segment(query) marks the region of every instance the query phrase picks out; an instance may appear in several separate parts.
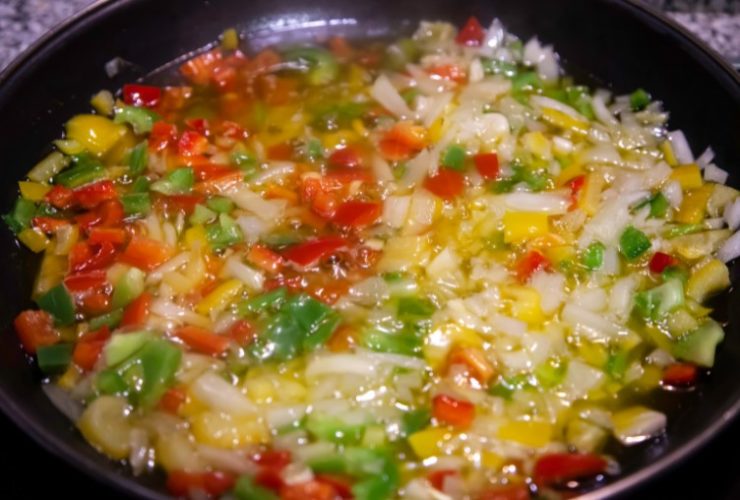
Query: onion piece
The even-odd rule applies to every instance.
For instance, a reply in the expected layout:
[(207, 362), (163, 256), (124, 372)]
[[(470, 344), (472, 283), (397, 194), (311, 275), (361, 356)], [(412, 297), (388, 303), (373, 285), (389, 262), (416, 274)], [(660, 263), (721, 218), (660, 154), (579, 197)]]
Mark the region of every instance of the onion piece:
[(615, 413), (612, 417), (615, 437), (624, 445), (629, 446), (641, 443), (650, 439), (663, 432), (666, 426), (666, 416), (662, 413), (640, 406), (635, 406)]
[(712, 163), (710, 163), (705, 166), (704, 171), (704, 179), (707, 181), (715, 182), (719, 184), (725, 184), (729, 176), (729, 173)]
[(241, 208), (251, 212), (265, 221), (272, 223), (282, 218), (287, 204), (286, 200), (266, 200), (256, 193), (246, 188), (242, 188), (237, 191), (225, 194)]
[(208, 371), (195, 380), (190, 388), (192, 395), (201, 402), (214, 409), (233, 415), (253, 415), (258, 411), (256, 406), (237, 388), (213, 372)]
[(504, 203), (506, 207), (514, 211), (535, 212), (545, 213), (555, 215), (567, 214), (570, 203), (569, 198), (556, 192), (542, 193), (532, 193), (520, 192), (504, 195)]
[(225, 270), (233, 277), (243, 282), (252, 290), (258, 292), (262, 290), (265, 279), (264, 274), (242, 263), (238, 258), (234, 256), (226, 260), (225, 265)]
[(73, 422), (77, 422), (82, 414), (84, 409), (82, 404), (74, 400), (70, 394), (70, 393), (53, 383), (47, 383), (42, 385), (42, 389), (53, 405), (63, 414)]
[(720, 248), (717, 253), (717, 257), (721, 260), (726, 263), (740, 256), (740, 232), (736, 232), (729, 238), (724, 242)]
[(666, 134), (672, 146), (675, 157), (680, 164), (689, 164), (694, 162), (694, 157), (688, 142), (684, 134), (681, 130), (676, 130)]
[(386, 76), (381, 74), (376, 80), (371, 89), (370, 93), (373, 98), (385, 108), (399, 118), (405, 118), (410, 117), (412, 113), (407, 104)]
[(729, 229), (733, 231), (737, 230), (740, 226), (740, 198), (736, 198), (731, 204), (726, 205), (723, 216), (728, 225)]

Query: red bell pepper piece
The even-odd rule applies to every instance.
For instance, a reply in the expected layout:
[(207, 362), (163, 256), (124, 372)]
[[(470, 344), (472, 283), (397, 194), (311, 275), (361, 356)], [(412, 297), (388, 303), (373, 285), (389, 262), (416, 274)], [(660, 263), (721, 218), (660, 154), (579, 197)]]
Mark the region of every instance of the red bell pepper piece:
[(399, 122), (386, 132), (379, 143), (379, 149), (384, 158), (393, 161), (399, 161), (407, 159), (421, 150), (425, 145), (423, 131), (415, 127), (409, 122)]
[(536, 250), (531, 250), (518, 260), (515, 267), (516, 277), (520, 283), (526, 283), (536, 271), (543, 269), (548, 269), (551, 265), (548, 258)]
[(459, 474), (458, 470), (446, 469), (441, 469), (439, 470), (432, 471), (427, 475), (427, 479), (432, 486), (439, 491), (443, 491), (444, 481), (449, 476), (454, 476)]
[(106, 268), (114, 262), (116, 253), (115, 247), (109, 242), (104, 242), (92, 245), (85, 242), (79, 242), (74, 245), (70, 251), (69, 258), (69, 264), (72, 273), (76, 273)]
[(194, 175), (197, 181), (203, 181), (222, 177), (236, 172), (235, 168), (225, 165), (219, 165), (208, 163), (198, 164), (193, 166)]
[(123, 207), (120, 201), (118, 199), (105, 201), (94, 209), (79, 215), (75, 216), (75, 220), (83, 230), (88, 230), (93, 227), (97, 226), (104, 227), (118, 227), (123, 223), (124, 213)]
[(177, 139), (177, 127), (173, 124), (162, 121), (158, 121), (154, 123), (148, 138), (148, 145), (150, 150), (157, 151), (161, 151), (174, 144)]
[(463, 27), (459, 32), (455, 40), (457, 44), (468, 46), (480, 46), (484, 40), (485, 34), (484, 30), (477, 18), (473, 16), (471, 16)]
[(424, 188), (441, 198), (445, 200), (451, 200), (460, 195), (463, 191), (465, 186), (464, 182), (464, 178), (461, 173), (445, 168), (441, 168), (437, 174), (426, 178), (424, 182)]
[(529, 489), (527, 485), (522, 483), (517, 483), (515, 484), (511, 484), (496, 486), (485, 490), (478, 496), (477, 500), (528, 500), (531, 498)]
[(534, 465), (533, 477), (536, 484), (540, 486), (547, 486), (559, 484), (572, 480), (588, 478), (605, 473), (608, 463), (604, 458), (598, 455), (593, 454), (567, 453), (552, 453), (541, 456)]
[(567, 184), (571, 192), (570, 195), (570, 201), (569, 210), (574, 210), (577, 206), (579, 201), (580, 195), (585, 184), (585, 175), (580, 175), (570, 180)]
[(338, 496), (336, 491), (332, 485), (315, 480), (294, 484), (284, 484), (280, 490), (280, 496), (281, 500), (335, 500)]
[(432, 407), (432, 412), (434, 417), (441, 422), (460, 427), (466, 427), (471, 424), (475, 416), (475, 406), (471, 402), (456, 399), (446, 395), (441, 394), (434, 397)]
[(663, 272), (667, 267), (678, 264), (678, 260), (672, 256), (668, 254), (661, 252), (656, 252), (652, 257), (649, 263), (649, 268), (652, 273), (659, 274)]
[(178, 141), (178, 152), (181, 156), (188, 157), (201, 155), (205, 153), (209, 144), (207, 138), (195, 131), (188, 130), (183, 133)]
[(381, 215), (383, 210), (381, 202), (348, 201), (339, 206), (333, 218), (333, 222), (340, 226), (348, 228), (362, 228), (374, 224)]
[(168, 260), (173, 253), (171, 248), (166, 244), (147, 238), (137, 236), (133, 237), (120, 257), (121, 261), (147, 271), (154, 269)]
[(211, 497), (218, 497), (234, 488), (236, 477), (232, 474), (218, 471), (210, 472), (188, 472), (180, 470), (169, 471), (167, 482), (167, 489), (173, 495), (179, 497), (188, 497), (191, 491), (200, 491), (204, 492)]
[(119, 196), (112, 181), (108, 180), (102, 180), (78, 188), (73, 191), (73, 198), (76, 203), (83, 208), (88, 209), (94, 208), (104, 201), (115, 199)]
[(104, 326), (99, 330), (94, 332), (90, 332), (81, 337), (75, 345), (73, 352), (73, 362), (85, 371), (91, 371), (95, 366), (99, 358), (106, 343), (110, 337), (110, 332), (108, 326)]
[(476, 169), (485, 180), (493, 180), (497, 178), (500, 170), (498, 157), (496, 153), (482, 153), (474, 156), (473, 158)]
[(74, 204), (74, 194), (73, 190), (61, 185), (55, 185), (52, 189), (47, 192), (44, 198), (47, 202), (56, 208), (61, 209), (66, 209), (71, 208)]
[(283, 266), (284, 261), (281, 255), (260, 244), (254, 244), (247, 255), (248, 261), (261, 269), (272, 273), (276, 272)]
[(206, 329), (200, 327), (189, 325), (178, 328), (173, 335), (181, 340), (194, 351), (211, 356), (219, 356), (225, 353), (228, 349), (231, 343), (231, 338), (215, 334)]
[(663, 372), (662, 383), (669, 386), (676, 387), (684, 387), (694, 385), (696, 382), (699, 374), (697, 366), (689, 363), (675, 363), (666, 367)]
[(237, 320), (229, 329), (227, 334), (229, 338), (241, 346), (246, 346), (252, 343), (256, 339), (257, 334), (253, 325), (249, 321), (243, 320)]
[(208, 120), (204, 118), (193, 118), (185, 120), (186, 126), (190, 129), (204, 136), (210, 136), (210, 126)]
[(101, 244), (105, 242), (111, 243), (113, 245), (121, 245), (126, 242), (127, 235), (126, 231), (121, 228), (99, 227), (94, 227), (89, 231), (88, 238), (88, 242), (91, 244)]
[(122, 90), (123, 99), (126, 104), (134, 106), (151, 108), (157, 106), (160, 100), (162, 93), (161, 88), (153, 86), (137, 84), (125, 84)]
[(263, 467), (279, 471), (285, 468), (292, 460), (291, 452), (287, 450), (270, 450), (272, 449), (253, 454), (251, 458), (254, 462)]
[(185, 389), (181, 386), (176, 386), (168, 389), (164, 394), (157, 405), (160, 410), (176, 415), (182, 405), (186, 402), (187, 396)]
[(210, 81), (212, 72), (215, 65), (223, 58), (222, 53), (218, 50), (212, 50), (192, 58), (180, 66), (180, 73), (191, 82), (197, 85), (207, 85)]
[(121, 324), (121, 326), (128, 326), (141, 325), (145, 323), (149, 316), (152, 297), (149, 292), (143, 292), (140, 296), (135, 299), (125, 307)]
[(328, 157), (328, 164), (333, 167), (344, 168), (358, 168), (362, 166), (362, 159), (356, 149), (350, 146), (347, 146), (336, 150)]
[(283, 257), (288, 260), (302, 267), (308, 267), (316, 264), (324, 258), (337, 252), (338, 251), (347, 247), (347, 241), (341, 237), (327, 236), (297, 244), (289, 248), (283, 252)]
[(102, 270), (93, 270), (91, 271), (69, 275), (63, 279), (65, 286), (70, 293), (80, 293), (92, 290), (106, 287), (108, 283), (106, 272)]
[(35, 354), (39, 347), (53, 345), (59, 342), (60, 338), (60, 334), (54, 327), (54, 321), (51, 315), (45, 311), (39, 310), (27, 310), (20, 313), (14, 320), (14, 327), (24, 350), (30, 354)]
[(267, 150), (267, 157), (269, 160), (282, 161), (289, 161), (293, 159), (294, 149), (292, 145), (288, 143), (280, 143), (269, 147)]
[(65, 219), (61, 219), (50, 217), (34, 217), (32, 220), (32, 224), (35, 228), (39, 229), (45, 233), (50, 234), (55, 233), (57, 229), (69, 225), (69, 221)]

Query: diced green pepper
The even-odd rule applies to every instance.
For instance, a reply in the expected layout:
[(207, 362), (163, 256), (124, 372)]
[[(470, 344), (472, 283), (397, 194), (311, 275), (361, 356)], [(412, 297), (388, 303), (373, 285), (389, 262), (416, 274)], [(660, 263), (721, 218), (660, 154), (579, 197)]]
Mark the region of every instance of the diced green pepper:
[(567, 365), (559, 360), (550, 359), (536, 368), (534, 372), (538, 382), (541, 386), (547, 389), (555, 387), (561, 383), (564, 379), (567, 371)]
[(604, 371), (613, 379), (621, 381), (629, 365), (629, 359), (627, 351), (618, 351), (609, 354), (607, 361), (604, 367)]
[(262, 312), (268, 309), (272, 309), (276, 310), (280, 308), (284, 302), (287, 296), (287, 288), (281, 287), (276, 289), (249, 299), (239, 304), (238, 311), (243, 317), (250, 313), (257, 313)]
[(74, 165), (70, 168), (59, 173), (54, 180), (56, 184), (60, 184), (66, 187), (75, 188), (106, 177), (106, 171), (102, 164), (98, 159), (86, 153), (72, 156)]
[(131, 149), (128, 158), (129, 173), (133, 178), (141, 174), (146, 170), (148, 163), (148, 147), (146, 142), (142, 142)]
[(16, 234), (30, 226), (33, 218), (36, 214), (36, 205), (32, 202), (21, 197), (18, 197), (11, 212), (3, 216), (3, 219), (10, 229)]
[(37, 300), (39, 307), (53, 316), (55, 320), (55, 324), (63, 326), (69, 325), (75, 322), (75, 308), (73, 299), (63, 284), (59, 284)]
[(369, 329), (363, 333), (361, 340), (363, 346), (375, 351), (380, 352), (400, 354), (408, 356), (418, 356), (420, 355), (423, 342), (419, 337), (405, 329), (398, 332), (386, 332), (374, 329)]
[(650, 104), (651, 100), (651, 96), (643, 88), (639, 88), (630, 95), (630, 104), (633, 111), (641, 111)]
[(515, 64), (483, 57), (481, 60), (485, 75), (501, 74), (509, 78), (513, 78), (517, 72), (517, 68)]
[(148, 193), (151, 184), (150, 180), (146, 177), (140, 175), (131, 185), (131, 193)]
[(409, 323), (415, 323), (430, 318), (436, 310), (435, 305), (430, 301), (428, 299), (410, 296), (411, 297), (402, 297), (398, 299), (397, 310), (397, 316), (399, 320)]
[(231, 158), (232, 162), (237, 165), (240, 169), (245, 170), (252, 170), (256, 169), (257, 165), (257, 160), (255, 156), (245, 151), (237, 151), (231, 154)]
[(220, 196), (216, 196), (208, 199), (206, 205), (209, 209), (219, 213), (229, 213), (233, 210), (234, 206), (234, 202), (228, 198)]
[(386, 48), (383, 64), (390, 69), (397, 71), (404, 70), (408, 64), (416, 61), (421, 53), (417, 43), (413, 39), (407, 38), (401, 38)]
[(168, 388), (174, 381), (175, 374), (180, 365), (182, 351), (177, 347), (164, 340), (157, 339), (147, 342), (136, 355), (142, 368), (142, 377), (140, 389), (136, 394), (136, 402), (141, 406), (146, 408), (151, 407), (159, 401)]
[(622, 234), (619, 241), (619, 249), (622, 254), (628, 261), (632, 261), (638, 258), (646, 252), (651, 247), (651, 243), (648, 237), (643, 232), (632, 226), (628, 226)]
[(218, 214), (212, 210), (200, 204), (197, 204), (194, 209), (194, 210), (189, 219), (190, 224), (195, 225), (201, 225), (212, 221), (216, 218)]
[(534, 90), (542, 88), (542, 83), (537, 73), (532, 71), (517, 74), (512, 79), (512, 92), (515, 93), (530, 92)]
[(422, 408), (409, 411), (403, 414), (402, 417), (401, 431), (403, 436), (407, 437), (427, 427), (431, 419), (431, 413), (428, 409)]
[(133, 128), (134, 132), (138, 135), (147, 133), (151, 131), (154, 123), (160, 119), (160, 116), (155, 112), (145, 108), (132, 106), (124, 106), (117, 109), (115, 114), (114, 121), (116, 123), (129, 123)]
[(192, 168), (188, 167), (182, 167), (172, 171), (164, 178), (152, 183), (150, 190), (158, 192), (167, 195), (173, 195), (186, 193), (190, 192), (194, 183), (194, 173)]
[(121, 196), (120, 200), (123, 206), (124, 212), (126, 216), (131, 216), (142, 217), (148, 215), (151, 210), (151, 196), (147, 193), (131, 193)]
[(587, 247), (581, 256), (581, 262), (583, 266), (590, 270), (595, 270), (601, 268), (603, 262), (605, 247), (601, 242), (594, 242)]
[(325, 343), (340, 323), (340, 319), (337, 313), (328, 306), (307, 295), (302, 294), (289, 299), (284, 305), (282, 310), (293, 318), (298, 324), (304, 332), (303, 349), (310, 351)]
[(232, 218), (226, 214), (220, 214), (217, 222), (206, 227), (206, 235), (211, 247), (215, 250), (221, 250), (244, 240), (242, 230)]
[(635, 311), (642, 317), (648, 319), (657, 320), (663, 317), (671, 311), (683, 305), (685, 301), (683, 285), (680, 280), (670, 280), (657, 287), (636, 294), (634, 299)]
[(88, 324), (90, 330), (93, 331), (98, 330), (104, 326), (107, 326), (110, 330), (115, 329), (119, 325), (123, 318), (123, 309), (117, 309), (91, 319)]
[(56, 175), (69, 165), (71, 159), (60, 152), (54, 151), (44, 158), (29, 171), (27, 175), (30, 180), (37, 182), (48, 183)]
[(99, 373), (95, 379), (94, 384), (95, 388), (99, 393), (109, 395), (125, 395), (129, 388), (127, 383), (122, 376), (113, 370), (104, 370)]
[(233, 494), (237, 500), (278, 500), (279, 498), (275, 493), (261, 486), (255, 484), (251, 476), (247, 475), (242, 475), (237, 481), (233, 490)]
[(117, 308), (121, 308), (126, 306), (140, 295), (144, 291), (145, 285), (145, 273), (136, 267), (131, 267), (124, 273), (115, 285), (112, 297), (112, 307)]
[(451, 145), (443, 152), (441, 165), (445, 167), (460, 171), (464, 169), (465, 155), (465, 150), (461, 146), (455, 145)]
[(104, 354), (107, 365), (112, 367), (117, 365), (131, 356), (136, 352), (147, 342), (152, 339), (152, 333), (145, 331), (137, 331), (139, 332), (120, 333), (114, 334), (106, 344), (104, 350)]
[(666, 215), (670, 205), (667, 199), (663, 194), (659, 192), (651, 198), (650, 203), (650, 216), (654, 218), (664, 218)]
[(316, 139), (311, 139), (306, 142), (304, 149), (306, 160), (313, 162), (318, 160), (324, 157), (324, 152), (322, 144), (320, 140)]
[(703, 231), (706, 228), (701, 224), (683, 224), (671, 228), (664, 232), (663, 234), (665, 238), (670, 239)]
[(306, 423), (306, 428), (315, 438), (340, 444), (358, 444), (362, 439), (366, 426), (365, 424), (358, 424), (348, 423), (335, 416), (310, 414)]
[(74, 344), (62, 343), (58, 344), (38, 347), (37, 352), (37, 360), (39, 368), (46, 374), (62, 373), (68, 367), (71, 361)]
[(339, 73), (339, 66), (335, 58), (328, 50), (318, 47), (301, 47), (286, 51), (283, 55), (283, 60), (292, 65), (292, 69), (298, 70), (306, 73), (306, 82), (312, 86), (322, 86), (330, 83), (335, 80)]
[(688, 273), (682, 268), (678, 266), (667, 266), (661, 274), (662, 281), (666, 282), (673, 279), (678, 280), (685, 285), (688, 280)]
[(714, 320), (708, 319), (693, 332), (686, 335), (677, 341), (674, 346), (673, 353), (677, 358), (694, 363), (700, 366), (711, 368), (714, 363), (716, 347), (724, 338), (724, 332), (721, 326)]

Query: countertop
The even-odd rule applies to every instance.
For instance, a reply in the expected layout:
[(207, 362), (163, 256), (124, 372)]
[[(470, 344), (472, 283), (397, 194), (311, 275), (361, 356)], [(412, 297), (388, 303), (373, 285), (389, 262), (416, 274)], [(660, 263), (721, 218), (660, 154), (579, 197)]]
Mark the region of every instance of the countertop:
[[(5, 417), (0, 415), (0, 440), (3, 450), (0, 454), (0, 477), (4, 478), (1, 497), (9, 499), (32, 498), (46, 498), (50, 487), (69, 494), (72, 498), (104, 498), (108, 500), (124, 498), (91, 480), (60, 460), (47, 454), (37, 445), (19, 431)], [(649, 498), (714, 499), (727, 500), (740, 498), (740, 482), (734, 460), (737, 444), (740, 440), (740, 421), (714, 439), (713, 443), (696, 454), (681, 466), (654, 480), (638, 494), (630, 498)], [(664, 9), (674, 18), (683, 24), (732, 62), (740, 67), (740, 0), (644, 0), (648, 3)], [(12, 58), (49, 29), (89, 4), (93, 0), (0, 0), (0, 68), (4, 67)]]

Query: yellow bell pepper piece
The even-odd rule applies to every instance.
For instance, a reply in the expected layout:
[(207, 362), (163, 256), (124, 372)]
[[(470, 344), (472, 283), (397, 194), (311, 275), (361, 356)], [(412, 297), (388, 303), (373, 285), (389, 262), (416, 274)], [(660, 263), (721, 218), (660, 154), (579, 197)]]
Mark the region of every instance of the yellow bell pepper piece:
[(438, 428), (431, 427), (417, 432), (408, 437), (409, 444), (416, 455), (421, 459), (425, 459), (439, 454), (441, 449), (440, 445), (452, 438), (453, 436), (450, 430), (443, 428)]
[(51, 186), (41, 183), (25, 181), (21, 181), (18, 183), (21, 196), (26, 199), (35, 202), (43, 201), (45, 195), (51, 190)]
[(125, 125), (116, 124), (111, 120), (105, 117), (98, 115), (77, 115), (68, 121), (66, 125), (66, 135), (67, 139), (76, 141), (91, 153), (100, 156), (112, 148), (126, 133), (127, 129)]
[(674, 168), (669, 179), (678, 181), (683, 190), (694, 189), (701, 187), (703, 183), (700, 168), (695, 164), (688, 164), (684, 165), (681, 165)]
[(705, 301), (708, 297), (729, 287), (730, 283), (729, 271), (726, 265), (721, 261), (717, 259), (712, 259), (701, 267), (693, 271), (687, 282), (686, 291), (687, 295), (700, 303)]
[(533, 132), (528, 132), (522, 136), (522, 143), (525, 149), (527, 150), (537, 157), (544, 160), (548, 160), (552, 159), (552, 148), (550, 140), (540, 131), (535, 131)]
[(532, 325), (542, 322), (544, 318), (541, 308), (541, 298), (536, 289), (526, 286), (501, 286), (500, 292), (503, 299), (508, 302), (508, 308), (511, 316)]
[(369, 133), (367, 129), (364, 125), (362, 121), (358, 119), (354, 119), (351, 124), (353, 129), (359, 136), (364, 137), (368, 137)]
[(605, 184), (604, 176), (596, 173), (591, 173), (586, 176), (582, 190), (579, 197), (578, 206), (582, 210), (588, 215), (594, 215), (598, 209), (600, 198), (600, 196)]
[(481, 466), (487, 469), (494, 470), (498, 470), (503, 466), (505, 462), (504, 458), (497, 454), (493, 452), (487, 451), (482, 451), (480, 455), (480, 462)]
[(434, 330), (431, 334), (426, 337), (422, 352), (427, 363), (431, 368), (436, 370), (442, 367), (446, 360), (447, 356), (453, 345), (457, 345), (463, 347), (468, 347), (481, 348), (484, 341), (475, 331), (462, 327), (457, 324), (451, 323), (442, 326)]
[(553, 426), (547, 422), (533, 421), (510, 421), (499, 427), (497, 435), (501, 439), (517, 442), (526, 446), (535, 447), (541, 447), (550, 443), (553, 433)]
[(504, 239), (506, 243), (520, 243), (545, 234), (549, 231), (549, 220), (547, 214), (532, 212), (506, 212), (503, 217), (504, 231)]
[(101, 114), (106, 116), (110, 116), (113, 114), (115, 102), (114, 98), (111, 92), (107, 90), (101, 90), (92, 97), (90, 103), (97, 112)]
[(666, 140), (661, 143), (659, 147), (661, 151), (666, 162), (669, 165), (673, 167), (677, 166), (678, 163), (676, 158), (671, 144), (669, 140)]
[(224, 50), (237, 50), (239, 43), (239, 36), (237, 31), (233, 28), (228, 28), (222, 33), (221, 40), (221, 48)]
[(204, 412), (193, 417), (190, 422), (193, 435), (198, 442), (220, 448), (233, 449), (251, 445), (267, 443), (269, 439), (269, 432), (265, 424), (253, 416), (233, 416), (221, 413), (211, 412)]
[(67, 139), (58, 139), (53, 142), (57, 149), (58, 149), (67, 155), (74, 155), (82, 153), (84, 151), (84, 147), (78, 142), (73, 140)]
[(558, 245), (546, 249), (545, 254), (552, 263), (557, 264), (564, 261), (576, 257), (576, 252), (575, 247), (571, 245)]
[(560, 187), (564, 185), (569, 181), (577, 177), (586, 173), (586, 172), (581, 163), (577, 161), (575, 161), (562, 170), (558, 176), (556, 181), (556, 185)]
[(18, 239), (28, 248), (33, 252), (38, 253), (46, 249), (49, 243), (48, 238), (41, 232), (35, 229), (28, 228), (21, 231), (18, 235)]
[(244, 285), (242, 282), (236, 279), (232, 279), (221, 284), (205, 297), (196, 305), (195, 309), (198, 314), (206, 315), (215, 312), (219, 312), (226, 308), (240, 293)]
[(202, 251), (208, 252), (210, 247), (208, 241), (205, 229), (202, 225), (195, 225), (186, 230), (184, 237), (186, 245), (191, 249), (198, 248)]
[(707, 204), (713, 192), (713, 185), (709, 184), (689, 191), (684, 198), (675, 217), (676, 221), (686, 224), (698, 224), (704, 219), (706, 211)]
[(584, 133), (588, 131), (589, 127), (589, 123), (586, 121), (580, 120), (558, 110), (550, 108), (542, 108), (542, 118), (547, 122), (557, 127), (570, 130), (579, 133)]

